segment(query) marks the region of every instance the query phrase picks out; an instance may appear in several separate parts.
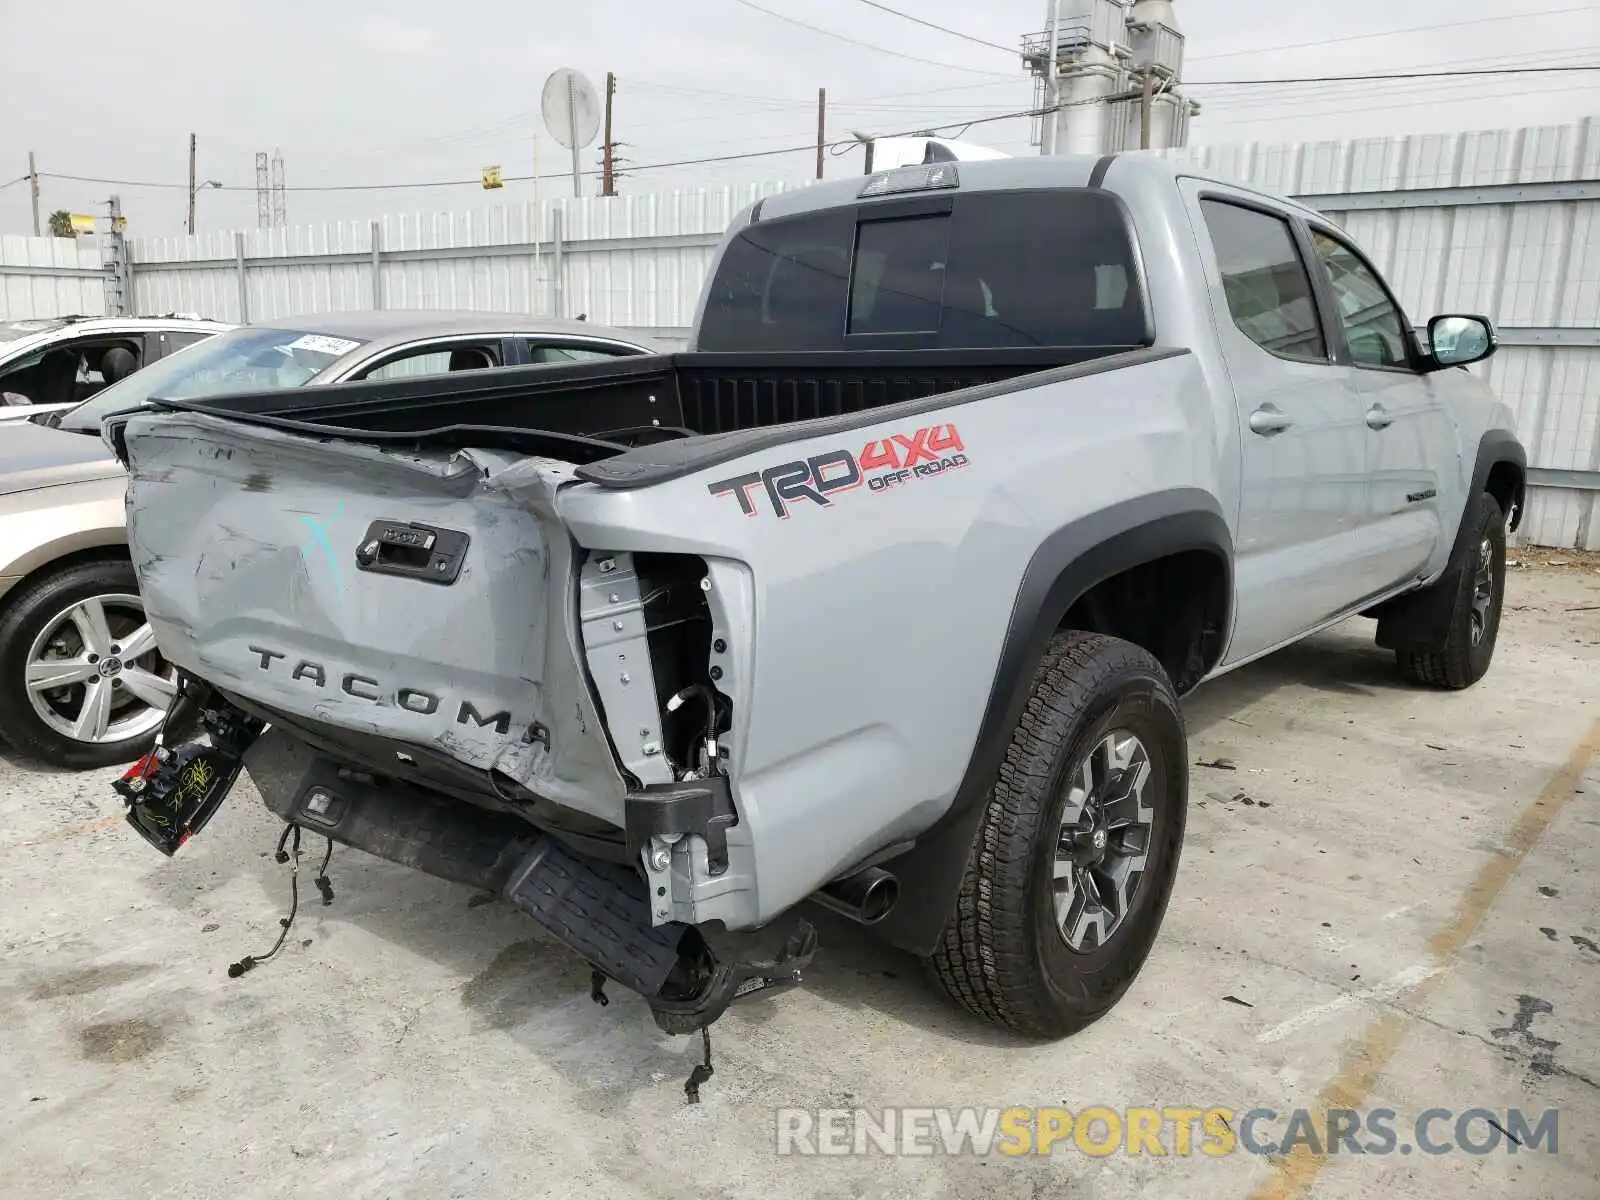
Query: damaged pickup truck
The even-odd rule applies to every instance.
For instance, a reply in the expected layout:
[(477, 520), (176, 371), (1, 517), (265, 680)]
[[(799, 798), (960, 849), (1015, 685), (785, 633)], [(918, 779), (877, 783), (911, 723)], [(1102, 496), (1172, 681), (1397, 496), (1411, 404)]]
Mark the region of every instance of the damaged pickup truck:
[[(1032, 1038), (1066, 1036), (1112, 1008), (1146, 961), (1172, 891), (1185, 827), (1188, 752), (1177, 698), (1205, 680), (1359, 613), (1414, 683), (1461, 689), (1487, 672), (1502, 608), (1506, 536), (1522, 510), (1525, 458), (1507, 409), (1466, 369), (1496, 349), (1486, 318), (1438, 315), (1420, 333), (1345, 231), (1315, 210), (1152, 160), (1126, 157), (932, 163), (772, 196), (740, 215), (719, 248), (689, 352), (560, 367), (172, 401), (108, 426), (107, 437), (130, 467), (130, 542), (148, 619), (183, 685), (162, 749), (122, 782), (134, 825), (169, 854), (202, 826), (242, 769), (286, 826), (504, 896), (609, 979), (642, 993), (665, 1030), (702, 1031), (737, 997), (796, 979), (817, 945), (805, 902), (819, 901), (928, 962), (933, 979), (971, 1012)], [(200, 722), (210, 738), (181, 745), (178, 729)]]

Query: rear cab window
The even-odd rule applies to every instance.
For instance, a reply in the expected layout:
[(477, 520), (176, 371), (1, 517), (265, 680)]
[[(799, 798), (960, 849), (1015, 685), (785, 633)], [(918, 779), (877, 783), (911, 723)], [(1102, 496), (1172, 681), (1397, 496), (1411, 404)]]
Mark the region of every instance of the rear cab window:
[(743, 351), (1069, 347), (1133, 348), (1151, 343), (1136, 257), (1126, 216), (1113, 195), (1092, 189), (979, 192), (918, 204), (875, 203), (756, 223), (731, 241), (719, 262), (702, 317), (697, 347), (704, 351)]

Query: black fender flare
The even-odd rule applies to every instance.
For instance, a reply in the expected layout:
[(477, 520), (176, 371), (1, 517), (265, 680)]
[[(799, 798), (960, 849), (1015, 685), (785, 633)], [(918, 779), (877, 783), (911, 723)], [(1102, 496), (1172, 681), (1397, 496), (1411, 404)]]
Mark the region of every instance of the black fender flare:
[(1481, 436), (1465, 501), (1446, 567), (1437, 581), (1425, 588), (1403, 594), (1374, 608), (1367, 614), (1380, 620), (1375, 643), (1386, 650), (1410, 646), (1433, 646), (1442, 643), (1447, 633), (1445, 626), (1449, 614), (1436, 600), (1441, 595), (1454, 595), (1461, 574), (1472, 553), (1470, 519), (1477, 496), (1486, 491), (1490, 476), (1496, 466), (1509, 465), (1516, 469), (1518, 482), (1513, 501), (1515, 512), (1510, 528), (1520, 527), (1525, 507), (1526, 477), (1526, 451), (1518, 439), (1508, 431), (1494, 429)]
[(1520, 527), (1525, 501), (1526, 475), (1527, 466), (1526, 450), (1514, 434), (1503, 430), (1491, 430), (1483, 435), (1480, 439), (1463, 513), (1452, 548), (1450, 561), (1453, 565), (1463, 561), (1470, 536), (1466, 520), (1474, 498), (1486, 490), (1489, 478), (1494, 468), (1502, 464), (1515, 466), (1519, 482), (1514, 500), (1516, 515), (1512, 528)]
[(1038, 546), (1020, 582), (985, 711), (964, 775), (949, 810), (906, 851), (880, 866), (896, 875), (900, 888), (898, 903), (871, 931), (888, 943), (922, 956), (933, 952), (953, 911), (990, 789), (1025, 706), (1034, 676), (1048, 643), (1075, 601), (1101, 582), (1134, 567), (1180, 552), (1199, 550), (1217, 555), (1227, 573), (1228, 614), (1222, 629), (1231, 630), (1233, 542), (1218, 499), (1200, 489), (1180, 487), (1116, 504), (1057, 530)]

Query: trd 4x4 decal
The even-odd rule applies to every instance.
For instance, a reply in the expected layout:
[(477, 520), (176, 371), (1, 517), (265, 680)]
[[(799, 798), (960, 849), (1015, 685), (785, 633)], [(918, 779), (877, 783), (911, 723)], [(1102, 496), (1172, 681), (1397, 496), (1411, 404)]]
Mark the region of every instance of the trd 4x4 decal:
[(828, 509), (838, 495), (864, 486), (875, 494), (921, 479), (937, 476), (969, 465), (962, 439), (953, 423), (921, 427), (909, 435), (897, 434), (867, 443), (859, 452), (839, 450), (781, 464), (707, 485), (712, 496), (734, 496), (746, 517), (758, 516), (759, 508), (754, 489), (761, 489), (776, 516), (786, 520), (790, 515), (790, 505), (803, 501)]

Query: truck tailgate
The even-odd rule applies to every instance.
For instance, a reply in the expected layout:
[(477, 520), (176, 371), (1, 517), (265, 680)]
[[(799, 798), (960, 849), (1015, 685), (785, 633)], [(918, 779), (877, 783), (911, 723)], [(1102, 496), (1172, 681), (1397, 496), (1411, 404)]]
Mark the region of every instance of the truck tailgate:
[(192, 411), (136, 415), (127, 425), (129, 539), (149, 619), (165, 656), (181, 668), (271, 713), (376, 738), (403, 765), (409, 747), (509, 777), (550, 801), (621, 825), (625, 787), (579, 663), (572, 540), (554, 511), (555, 491), (572, 477), (568, 464), (474, 450), (408, 453), (239, 423)]

